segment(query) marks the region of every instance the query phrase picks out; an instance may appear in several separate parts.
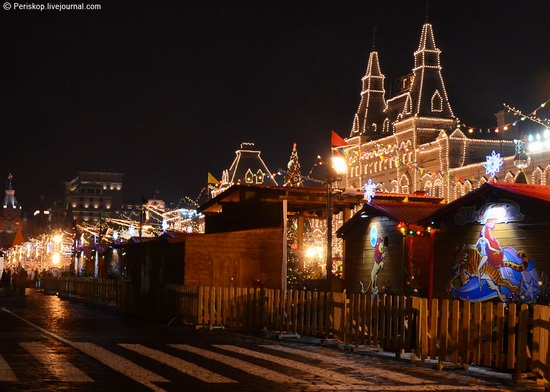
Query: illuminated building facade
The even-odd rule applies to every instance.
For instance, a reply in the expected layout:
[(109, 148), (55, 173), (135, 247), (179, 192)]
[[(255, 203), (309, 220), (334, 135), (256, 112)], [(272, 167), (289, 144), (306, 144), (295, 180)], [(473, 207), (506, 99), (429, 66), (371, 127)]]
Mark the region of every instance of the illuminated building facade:
[(92, 221), (99, 221), (101, 217), (109, 217), (120, 210), (122, 205), (123, 173), (82, 171), (70, 182), (65, 182), (65, 194), (64, 198), (66, 210), (72, 212), (72, 218), (82, 222)]
[(243, 184), (256, 185), (261, 185), (278, 186), (277, 182), (261, 157), (261, 151), (256, 149), (254, 143), (241, 143), (240, 149), (235, 152), (236, 156), (229, 169), (224, 170), (222, 174), (222, 179), (216, 188), (211, 190), (211, 198), (215, 197), (233, 185)]
[[(528, 182), (536, 184), (550, 184), (550, 150), (541, 148), (530, 153), (529, 166), (525, 167), (525, 158), (518, 167), (516, 143), (517, 134), (507, 133), (503, 127), (482, 135), (463, 128), (451, 107), (441, 72), (440, 55), (441, 51), (437, 48), (431, 23), (423, 24), (419, 46), (414, 55), (415, 64), (411, 74), (401, 79), (400, 92), (395, 97), (387, 98), (384, 83), (385, 77), (381, 70), (377, 52), (374, 48), (370, 54), (366, 73), (362, 80), (361, 98), (344, 151), (348, 161), (349, 170), (342, 186), (360, 189), (369, 181), (376, 184), (376, 191), (381, 192), (410, 194), (419, 191), (424, 191), (430, 196), (439, 197), (452, 201), (479, 187), (487, 181), (515, 182), (520, 175)], [(503, 160), (497, 172), (488, 174), (485, 164), (493, 151)]]

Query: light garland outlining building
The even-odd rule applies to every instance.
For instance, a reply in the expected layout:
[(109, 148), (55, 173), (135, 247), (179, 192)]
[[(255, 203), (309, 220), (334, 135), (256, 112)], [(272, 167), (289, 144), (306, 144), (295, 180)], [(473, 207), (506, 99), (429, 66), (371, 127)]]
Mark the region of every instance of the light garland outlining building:
[[(349, 170), (342, 186), (364, 189), (365, 184), (370, 181), (376, 185), (376, 191), (408, 194), (423, 190), (430, 196), (440, 197), (453, 201), (489, 181), (499, 181), (512, 182), (523, 179), (535, 184), (550, 184), (550, 148), (543, 148), (544, 143), (540, 143), (540, 148), (530, 150), (522, 149), (522, 163), (526, 163), (525, 156), (527, 150), (531, 159), (529, 167), (518, 167), (515, 161), (518, 157), (516, 146), (519, 141), (514, 139), (510, 133), (505, 134), (509, 124), (502, 124), (492, 132), (463, 132), (461, 123), (452, 110), (441, 72), (440, 51), (436, 46), (432, 25), (427, 22), (423, 25), (419, 47), (414, 54), (415, 63), (413, 73), (401, 79), (401, 93), (387, 100), (384, 85), (385, 76), (381, 71), (377, 51), (373, 48), (370, 54), (366, 73), (362, 80), (361, 100), (354, 119), (347, 145), (343, 149), (348, 161)], [(503, 157), (498, 172), (488, 173), (485, 167), (487, 160), (493, 153)], [(524, 116), (515, 109), (503, 104), (505, 109), (521, 120), (535, 121), (529, 116)], [(536, 121), (544, 132), (545, 122)]]

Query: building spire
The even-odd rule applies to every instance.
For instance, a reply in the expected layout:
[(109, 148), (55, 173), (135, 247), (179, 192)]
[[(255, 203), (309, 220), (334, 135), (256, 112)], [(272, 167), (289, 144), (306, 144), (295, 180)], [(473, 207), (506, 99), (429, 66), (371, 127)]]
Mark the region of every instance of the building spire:
[(426, 0), (426, 8), (425, 23), (429, 23), (429, 0)]
[(373, 26), (373, 30), (372, 47), (372, 51), (376, 51), (375, 42), (376, 27), (374, 24)]
[(9, 174), (6, 183), (5, 196), (3, 204), (4, 209), (5, 207), (6, 209), (8, 205), (11, 205), (13, 209), (14, 208), (18, 208), (18, 204), (15, 197), (15, 191), (12, 186), (12, 182), (13, 176), (10, 172)]
[(384, 122), (385, 116), (384, 111), (386, 107), (384, 83), (385, 76), (382, 74), (379, 62), (378, 53), (375, 48), (375, 37), (376, 27), (373, 25), (373, 47), (368, 59), (367, 69), (362, 81), (361, 100), (357, 111), (355, 115), (350, 135), (350, 137), (361, 135), (366, 135), (370, 137), (375, 137), (380, 135), (384, 130)]
[(441, 51), (437, 47), (433, 32), (433, 27), (429, 22), (423, 25), (419, 46), (417, 50), (414, 54), (415, 62), (415, 66), (413, 70), (413, 79), (410, 90), (404, 109), (403, 113), (405, 117), (415, 116), (420, 117), (434, 117), (452, 119), (454, 115), (450, 106), (441, 71), (440, 56)]

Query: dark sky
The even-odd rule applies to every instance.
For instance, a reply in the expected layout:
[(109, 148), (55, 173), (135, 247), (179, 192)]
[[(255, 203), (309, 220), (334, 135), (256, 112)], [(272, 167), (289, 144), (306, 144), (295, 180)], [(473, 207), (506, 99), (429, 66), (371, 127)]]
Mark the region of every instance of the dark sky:
[[(388, 86), (411, 71), (426, 13), (426, 0), (392, 1), (301, 0), (253, 1), (129, 1), (97, 0), (101, 11), (62, 11), (0, 10), (0, 108), (1, 134), (0, 177), (13, 173), (17, 199), (27, 212), (37, 207), (40, 194), (45, 194), (47, 204), (62, 198), (63, 182), (73, 179), (79, 170), (105, 170), (125, 173), (125, 201), (140, 201), (142, 195), (176, 202), (186, 196), (194, 199), (206, 184), (208, 171), (220, 179), (222, 170), (229, 167), (241, 142), (255, 142), (270, 170), (286, 166), (295, 141), (304, 173), (310, 170), (316, 156), (329, 154), (331, 129), (347, 138), (360, 97), (361, 81), (372, 45), (373, 25), (376, 29), (376, 46)], [(546, 0), (486, 0), (442, 1), (430, 1), (429, 16), (441, 54), (444, 78), (453, 110), (462, 121), (474, 127), (495, 127), (494, 115), (499, 104), (504, 102), (528, 112), (550, 97), (550, 2)]]

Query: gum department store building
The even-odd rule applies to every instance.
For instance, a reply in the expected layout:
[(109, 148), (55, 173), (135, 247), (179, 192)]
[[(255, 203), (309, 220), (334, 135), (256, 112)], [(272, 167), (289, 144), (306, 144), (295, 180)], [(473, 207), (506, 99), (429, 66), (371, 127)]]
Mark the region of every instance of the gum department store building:
[[(529, 156), (519, 154), (512, 136), (520, 139), (519, 132), (509, 136), (508, 132), (482, 134), (462, 130), (449, 102), (441, 72), (440, 55), (441, 51), (437, 48), (431, 23), (426, 22), (423, 26), (419, 46), (414, 55), (415, 64), (412, 74), (402, 79), (402, 90), (399, 95), (386, 99), (384, 84), (385, 77), (381, 70), (377, 52), (374, 48), (370, 54), (366, 73), (362, 80), (361, 98), (349, 137), (344, 140), (349, 144), (343, 148), (348, 160), (348, 173), (341, 186), (361, 189), (370, 179), (376, 186), (376, 191), (407, 194), (425, 190), (428, 195), (445, 198), (449, 203), (488, 181), (527, 182), (534, 184), (550, 184), (550, 151), (529, 152)], [(487, 173), (486, 161), (493, 151), (501, 156), (503, 163), (494, 179)], [(517, 114), (510, 110), (497, 113), (498, 130), (503, 131), (504, 126), (519, 118)], [(521, 166), (529, 165), (522, 172)]]

